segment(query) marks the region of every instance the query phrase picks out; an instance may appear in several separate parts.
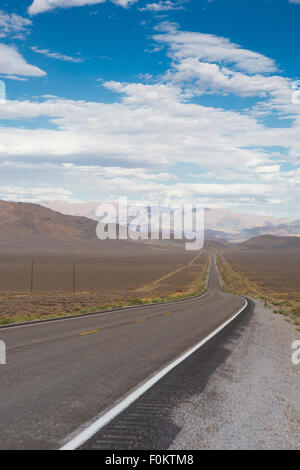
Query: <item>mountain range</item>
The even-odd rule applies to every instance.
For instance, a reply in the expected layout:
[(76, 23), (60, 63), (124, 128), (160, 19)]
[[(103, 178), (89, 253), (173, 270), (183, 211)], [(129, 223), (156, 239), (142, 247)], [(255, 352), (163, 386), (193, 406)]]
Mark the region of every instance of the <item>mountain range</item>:
[(96, 235), (96, 230), (97, 222), (85, 217), (66, 215), (48, 208), (35, 204), (29, 203), (0, 201), (0, 248), (5, 251), (20, 251), (25, 250), (34, 251), (39, 250), (51, 252), (56, 251), (87, 251), (103, 249), (108, 250), (112, 248), (115, 250), (123, 250), (133, 246), (138, 249), (141, 245), (132, 241), (122, 240), (118, 240), (116, 244), (112, 240), (103, 241), (99, 240)]
[(283, 250), (290, 249), (300, 249), (300, 237), (288, 236), (260, 235), (262, 236), (255, 237), (248, 240), (239, 244), (238, 248), (243, 250), (248, 249), (246, 250), (256, 249), (254, 250), (285, 249)]
[[(87, 217), (64, 214), (38, 204), (0, 201), (0, 248), (2, 252), (35, 251), (51, 252), (55, 251), (72, 252), (77, 252), (101, 250), (107, 254), (112, 251), (116, 253), (130, 250), (175, 249), (184, 249), (184, 240), (113, 240), (102, 241), (97, 238), (96, 233), (97, 220)], [(272, 234), (255, 236), (242, 242), (233, 244), (229, 242), (226, 236), (236, 236), (240, 238), (240, 234), (230, 234), (224, 231), (207, 230), (205, 244), (206, 249), (225, 249), (229, 248), (246, 249), (277, 249), (300, 248), (300, 237), (294, 236), (276, 236)], [(226, 216), (219, 211), (212, 214), (208, 212), (210, 218), (213, 214), (216, 224), (220, 224), (220, 216), (222, 215), (224, 223), (230, 219), (235, 226), (240, 220), (236, 214), (232, 217), (226, 210)], [(297, 229), (298, 221), (287, 223), (278, 223), (277, 227), (282, 230), (290, 225)], [(260, 231), (260, 227), (246, 229), (244, 232)], [(258, 223), (258, 219), (252, 219), (251, 223)], [(268, 226), (275, 227), (270, 222)]]
[[(213, 238), (234, 243), (239, 243), (253, 237), (269, 234), (280, 236), (300, 236), (300, 220), (294, 220), (286, 218), (278, 219), (271, 216), (246, 214), (236, 213), (227, 209), (205, 209), (205, 232), (206, 238), (212, 239)], [(46, 201), (40, 201), (39, 204), (67, 215), (82, 216), (89, 218), (93, 220), (97, 220), (96, 211), (100, 203), (99, 201), (80, 203), (70, 203), (57, 200), (52, 202)]]
[[(112, 250), (115, 254), (132, 250), (148, 251), (153, 249), (184, 250), (184, 240), (119, 240), (98, 240), (96, 233), (97, 221), (87, 217), (62, 214), (62, 213), (37, 204), (29, 203), (0, 201), (0, 251), (5, 252), (39, 251), (48, 252), (90, 252), (101, 251), (108, 255)], [(222, 243), (216, 241), (216, 247), (221, 247)], [(211, 248), (214, 241), (210, 241)]]

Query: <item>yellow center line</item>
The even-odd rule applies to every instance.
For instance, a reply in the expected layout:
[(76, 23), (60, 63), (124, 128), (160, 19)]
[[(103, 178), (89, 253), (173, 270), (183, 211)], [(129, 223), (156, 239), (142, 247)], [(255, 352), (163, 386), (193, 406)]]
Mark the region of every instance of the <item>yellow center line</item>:
[(86, 335), (96, 333), (100, 331), (101, 330), (91, 330), (93, 331), (89, 331), (81, 333), (79, 334), (81, 335)]
[(171, 315), (173, 313), (171, 312), (167, 312), (166, 315)]
[(136, 320), (136, 322), (141, 322), (146, 320), (146, 318), (144, 318)]

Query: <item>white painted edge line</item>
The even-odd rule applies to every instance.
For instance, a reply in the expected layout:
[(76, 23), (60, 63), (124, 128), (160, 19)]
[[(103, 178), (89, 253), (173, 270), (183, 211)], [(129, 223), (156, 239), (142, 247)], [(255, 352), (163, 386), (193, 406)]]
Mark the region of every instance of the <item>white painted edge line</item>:
[(245, 304), (236, 314), (222, 324), (200, 342), (190, 349), (188, 350), (145, 382), (140, 385), (132, 392), (125, 396), (122, 400), (101, 416), (75, 437), (65, 444), (58, 450), (74, 450), (78, 448), (86, 442), (117, 416), (126, 409), (174, 368), (181, 363), (204, 345), (221, 331), (239, 315), (243, 312), (248, 305), (248, 301), (244, 297)]

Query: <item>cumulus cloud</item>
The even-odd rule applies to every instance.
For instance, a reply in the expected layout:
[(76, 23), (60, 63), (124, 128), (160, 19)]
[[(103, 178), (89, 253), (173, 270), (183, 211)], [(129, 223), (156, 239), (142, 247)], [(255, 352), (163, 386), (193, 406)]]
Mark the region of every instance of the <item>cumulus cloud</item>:
[(249, 96), (270, 97), (274, 98), (290, 92), (292, 81), (279, 75), (277, 66), (274, 60), (261, 54), (243, 48), (225, 38), (203, 33), (180, 31), (176, 24), (165, 22), (158, 26), (160, 33), (153, 36), (157, 42), (166, 46), (168, 55), (172, 60), (171, 67), (164, 75), (164, 80), (186, 87), (193, 95), (200, 95), (204, 93), (215, 93), (226, 94), (230, 93), (245, 97)]
[(205, 62), (201, 62), (195, 58), (186, 58), (179, 62), (173, 64), (173, 68), (165, 75), (165, 79), (175, 82), (180, 82), (191, 83), (194, 85), (193, 89), (194, 93), (199, 94), (210, 92), (214, 92), (231, 93), (242, 96), (263, 96), (274, 93), (281, 89), (287, 89), (290, 85), (290, 80), (277, 75), (267, 76), (260, 74), (249, 75), (215, 64)]
[[(49, 188), (49, 181), (70, 191), (83, 192), (90, 198), (104, 196), (112, 198), (125, 194), (133, 198), (142, 196), (146, 200), (156, 202), (197, 201), (207, 205), (218, 204), (232, 206), (238, 204), (257, 209), (281, 201), (291, 205), (291, 198), (299, 198), (299, 180), (295, 176), (295, 171), (281, 172), (279, 163), (289, 158), (289, 152), (296, 153), (300, 151), (299, 135), (300, 123), (295, 122), (292, 128), (267, 128), (252, 117), (241, 112), (227, 111), (190, 102), (181, 89), (173, 84), (153, 84), (105, 82), (104, 87), (122, 96), (121, 101), (106, 103), (67, 100), (53, 97), (40, 102), (8, 101), (5, 107), (0, 107), (0, 119), (23, 120), (44, 117), (50, 119), (53, 129), (16, 127), (0, 128), (0, 162), (2, 175), (8, 174), (11, 167), (4, 162), (9, 161), (13, 168), (14, 183), (20, 166), (20, 179), (24, 176), (24, 165), (30, 167), (30, 178), (41, 181)], [(173, 172), (177, 165), (192, 166), (194, 174), (189, 179), (189, 183), (180, 182)], [(272, 146), (283, 146), (287, 152), (279, 155), (272, 150)], [(194, 183), (193, 179), (197, 173), (202, 182)]]
[[(235, 169), (235, 177), (250, 179), (258, 166), (264, 170), (273, 162), (273, 154), (266, 151), (269, 145), (284, 145), (288, 148), (297, 145), (299, 129), (267, 129), (253, 118), (237, 112), (220, 110), (188, 102), (177, 87), (161, 84), (149, 85), (106, 82), (105, 87), (124, 96), (122, 102), (108, 104), (50, 98), (42, 102), (7, 102), (6, 106), (0, 109), (0, 118), (16, 120), (43, 116), (49, 118), (56, 130), (42, 129), (6, 128), (0, 129), (0, 158), (20, 159), (29, 163), (42, 159), (56, 164), (69, 162), (78, 165), (92, 166), (99, 165), (144, 168), (170, 168), (177, 164), (194, 164), (202, 171), (213, 172), (216, 178)], [(257, 174), (255, 174), (255, 184), (257, 184)]]
[[(300, 153), (300, 110), (291, 103), (290, 80), (280, 76), (272, 59), (244, 49), (223, 38), (178, 31), (174, 25), (168, 25), (156, 35), (156, 41), (165, 45), (172, 60), (171, 68), (155, 82), (154, 76), (151, 84), (110, 81), (100, 83), (112, 94), (110, 102), (92, 102), (50, 97), (35, 101), (7, 101), (6, 106), (0, 108), (0, 119), (11, 120), (13, 125), (0, 128), (0, 170), (7, 185), (24, 187), (24, 173), (37, 192), (35, 181), (46, 188), (64, 187), (74, 197), (83, 192), (87, 198), (101, 199), (103, 195), (112, 199), (125, 194), (134, 198), (140, 197), (151, 202), (200, 202), (207, 205), (239, 205), (256, 210), (277, 205), (280, 211), (298, 205), (300, 194), (300, 182), (299, 169), (282, 169), (283, 163), (292, 161), (296, 166)], [(193, 99), (200, 89), (204, 92), (233, 93), (243, 96), (257, 96), (261, 105), (249, 110), (232, 111), (201, 104), (201, 98)], [(274, 110), (292, 120), (293, 124), (273, 127), (264, 125), (259, 114)], [(40, 119), (51, 122), (49, 128), (39, 126), (26, 128), (26, 120)], [(20, 127), (14, 123), (20, 119)]]
[[(178, 89), (172, 86), (160, 84), (155, 85), (127, 84), (109, 82), (104, 84), (107, 88), (123, 95), (122, 102), (110, 104), (72, 101), (55, 98), (48, 99), (43, 102), (8, 102), (4, 109), (0, 109), (0, 118), (10, 119), (35, 118), (42, 116), (48, 117), (53, 125), (57, 126), (57, 130), (33, 129), (9, 129), (1, 130), (0, 156), (12, 156), (22, 155), (28, 159), (47, 156), (60, 161), (62, 157), (72, 157), (78, 162), (89, 161), (89, 164), (113, 162), (127, 167), (131, 165), (138, 167), (167, 167), (178, 162), (193, 163), (207, 169), (230, 168), (233, 164), (245, 169), (258, 163), (265, 164), (268, 156), (262, 152), (247, 150), (235, 144), (234, 140), (238, 135), (250, 132), (258, 132), (260, 127), (255, 120), (234, 112), (218, 110), (185, 102)], [(17, 142), (22, 142), (21, 149)]]
[(41, 77), (46, 75), (47, 73), (37, 67), (29, 64), (25, 60), (15, 47), (2, 44), (0, 44), (0, 74), (16, 76)]
[(230, 64), (240, 71), (251, 73), (269, 73), (277, 71), (277, 67), (274, 60), (265, 56), (262, 54), (245, 49), (225, 38), (216, 35), (182, 31), (178, 30), (176, 25), (168, 23), (163, 23), (158, 28), (164, 34), (156, 34), (155, 39), (159, 42), (165, 44), (169, 47), (171, 57), (177, 61), (182, 61), (188, 58), (194, 58), (203, 62), (212, 63)]
[[(57, 8), (64, 8), (77, 7), (87, 5), (93, 5), (107, 2), (104, 0), (34, 0), (32, 4), (28, 7), (28, 12), (30, 15), (34, 15), (42, 13), (53, 10)], [(138, 0), (110, 0), (114, 3), (125, 8)]]

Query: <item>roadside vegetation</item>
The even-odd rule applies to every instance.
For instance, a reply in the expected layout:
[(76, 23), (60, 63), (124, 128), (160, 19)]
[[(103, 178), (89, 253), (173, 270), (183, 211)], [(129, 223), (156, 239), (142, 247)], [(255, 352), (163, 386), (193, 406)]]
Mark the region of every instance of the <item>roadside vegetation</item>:
[[(185, 299), (203, 294), (206, 290), (210, 264), (210, 255), (207, 254), (204, 262), (201, 266), (200, 272), (194, 280), (184, 288), (173, 286), (173, 292), (165, 295), (151, 296), (150, 293), (139, 296), (136, 296), (131, 293), (126, 300), (115, 299), (115, 301), (105, 303), (74, 310), (62, 311), (49, 314), (32, 314), (16, 315), (0, 318), (0, 325), (7, 325), (15, 323), (56, 318), (81, 314), (86, 314), (101, 311), (105, 311), (117, 309), (121, 309), (126, 307), (167, 302)], [(170, 283), (172, 277), (170, 274), (159, 280), (168, 278)], [(173, 273), (175, 275), (184, 269), (181, 268)], [(187, 267), (192, 266), (189, 263)]]
[(191, 297), (198, 296), (202, 294), (206, 291), (207, 287), (207, 281), (209, 272), (210, 262), (210, 255), (208, 255), (206, 260), (199, 275), (192, 283), (183, 290), (181, 288), (177, 288), (175, 292), (171, 294), (163, 296), (155, 297), (147, 296), (139, 297), (135, 297), (129, 298), (128, 303), (129, 306), (136, 305), (140, 305), (152, 303), (158, 303), (179, 300), (185, 299)]
[(287, 321), (292, 321), (296, 326), (300, 327), (300, 292), (281, 292), (273, 286), (269, 279), (266, 278), (264, 284), (260, 277), (260, 283), (255, 282), (254, 280), (250, 278), (252, 273), (246, 273), (240, 269), (238, 265), (227, 261), (222, 253), (217, 253), (217, 264), (222, 280), (222, 289), (227, 292), (234, 294), (248, 296), (259, 300), (263, 302), (276, 313), (280, 314), (285, 316)]

